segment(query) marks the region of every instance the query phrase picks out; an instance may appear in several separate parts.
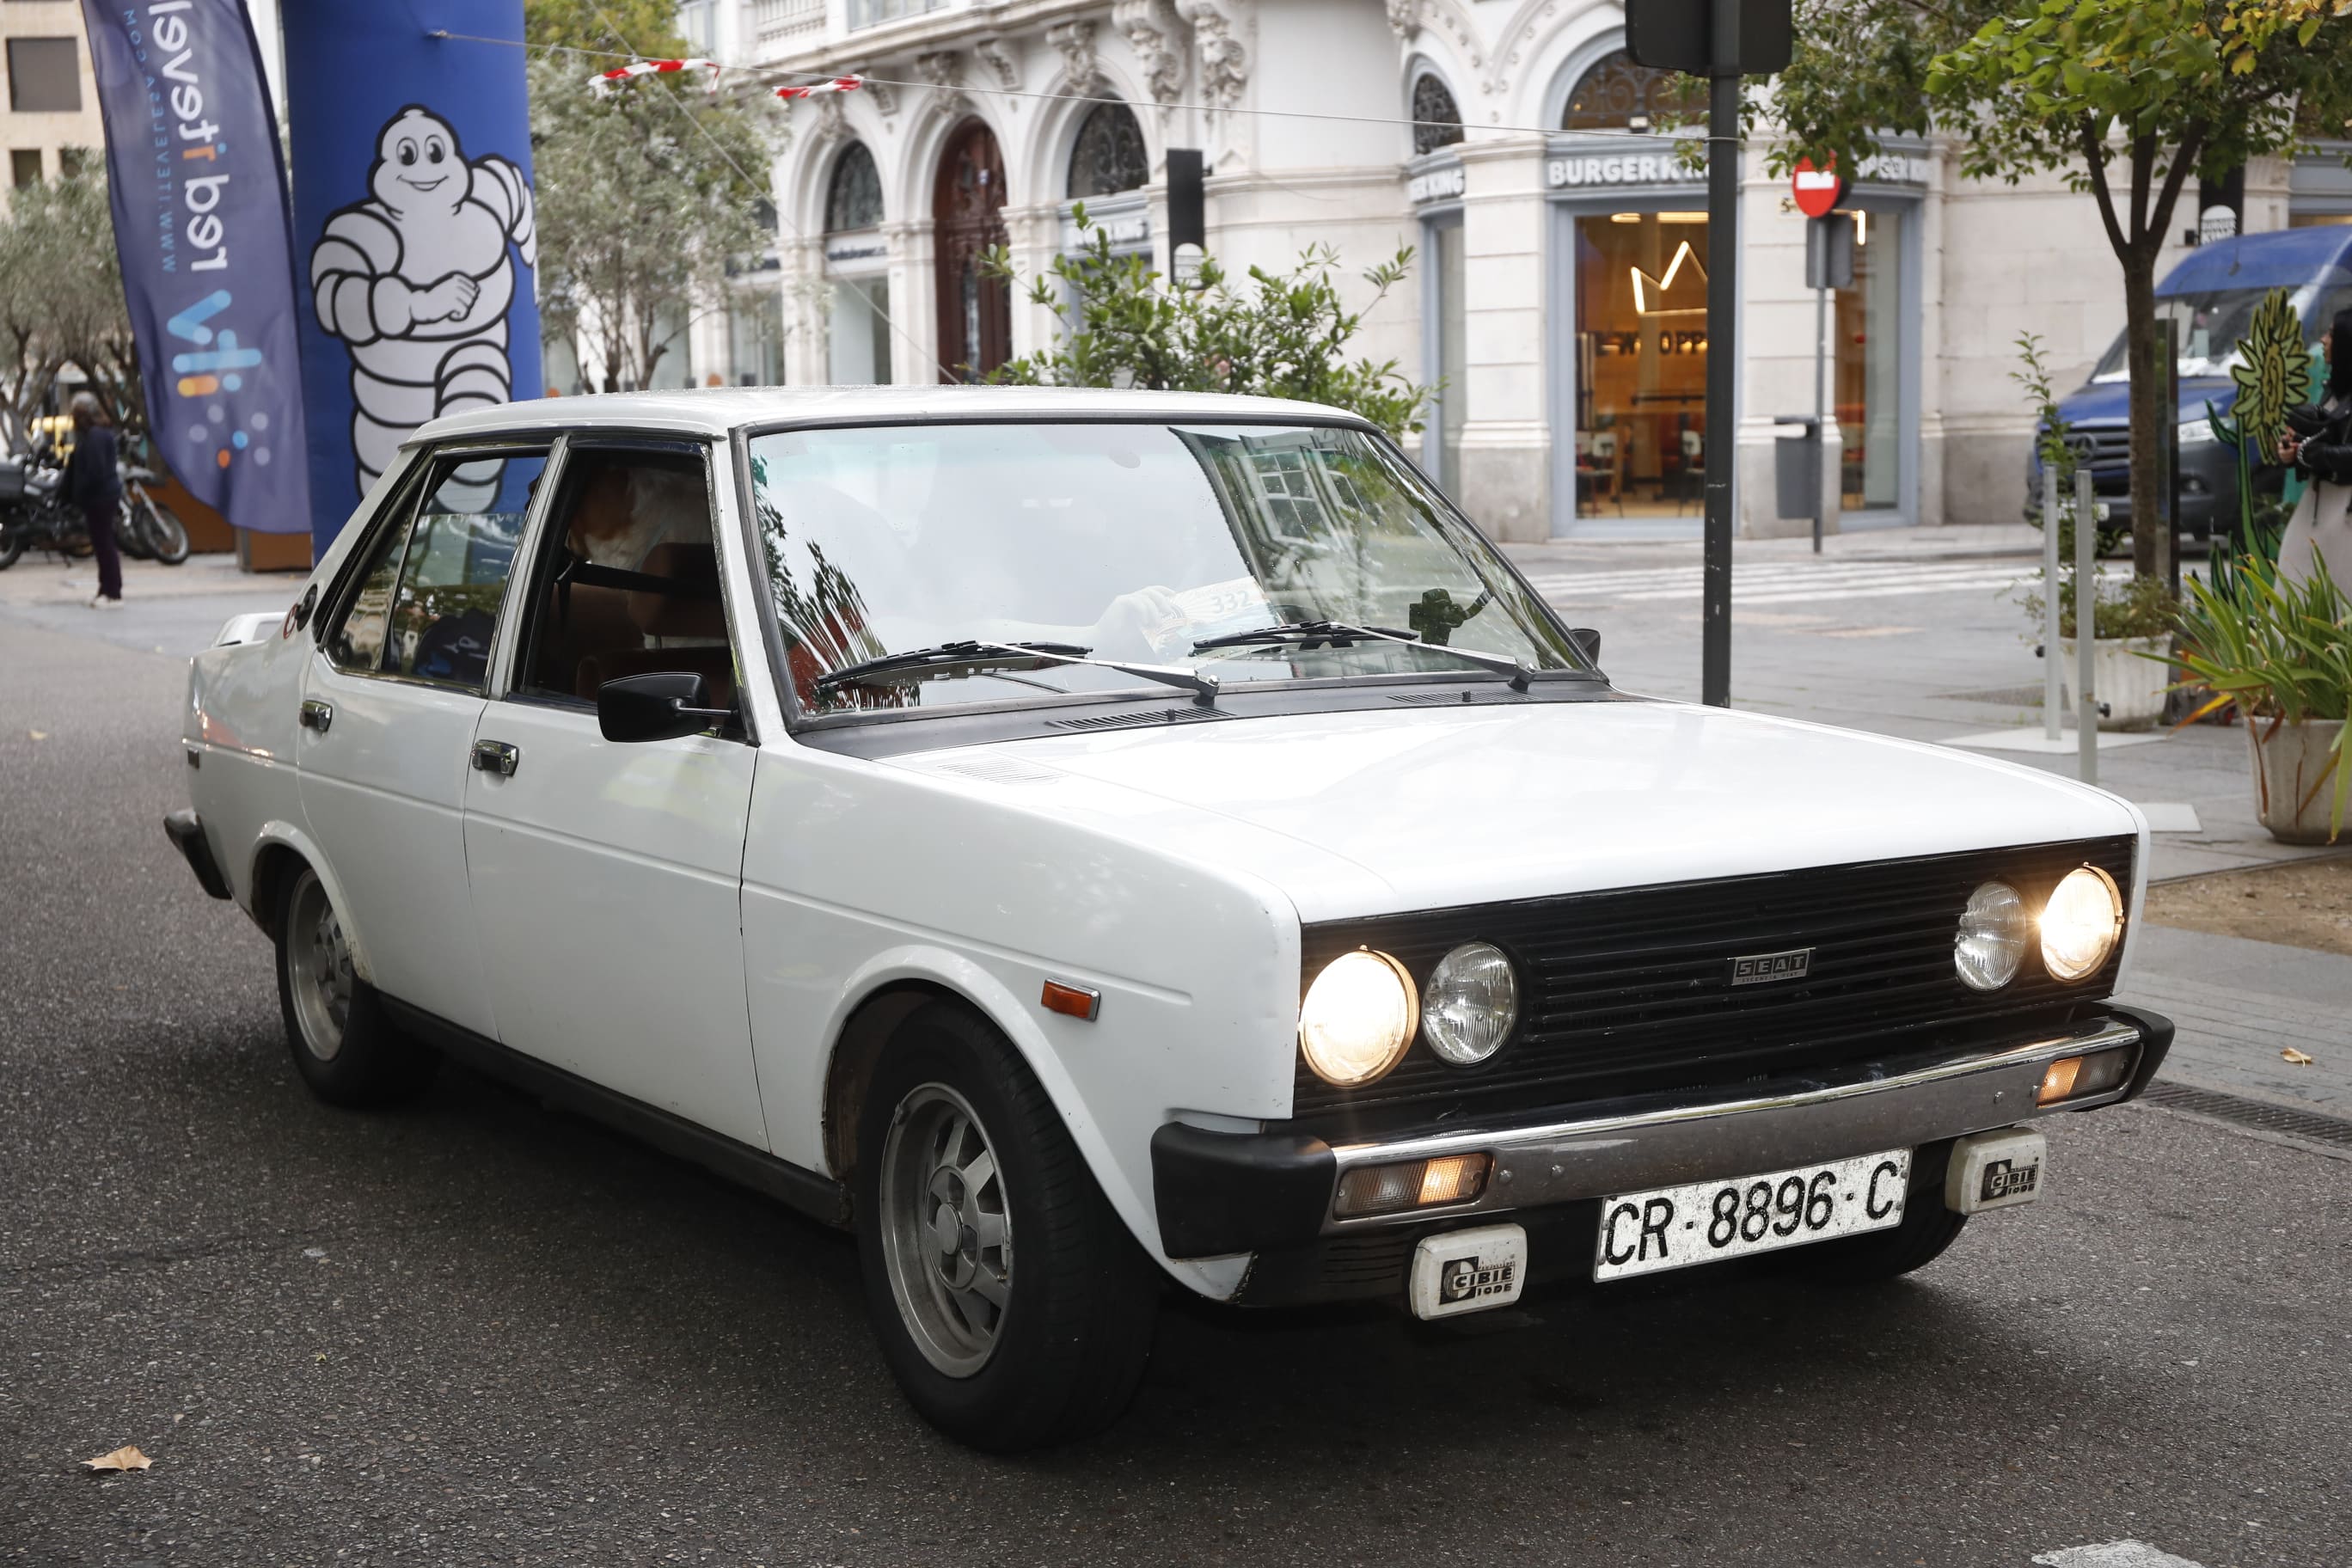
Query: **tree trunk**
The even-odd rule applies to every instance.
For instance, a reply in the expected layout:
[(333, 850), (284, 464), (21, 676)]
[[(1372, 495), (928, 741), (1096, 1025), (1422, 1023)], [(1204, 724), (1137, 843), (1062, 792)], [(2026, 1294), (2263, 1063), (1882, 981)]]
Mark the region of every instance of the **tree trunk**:
[(2161, 572), (2164, 558), (2158, 552), (2165, 509), (2163, 457), (2164, 420), (2177, 417), (2177, 410), (2167, 406), (2153, 371), (2159, 355), (2154, 288), (2155, 247), (2135, 245), (2121, 257), (2126, 291), (2129, 406), (2129, 493), (2134, 572), (2143, 576)]

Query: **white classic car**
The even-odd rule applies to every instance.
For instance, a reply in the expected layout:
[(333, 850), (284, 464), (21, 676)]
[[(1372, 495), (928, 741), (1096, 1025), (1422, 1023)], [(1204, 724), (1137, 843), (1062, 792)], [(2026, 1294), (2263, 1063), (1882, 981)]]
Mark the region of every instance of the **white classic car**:
[[(507, 1077), (858, 1233), (877, 1334), (911, 1403), (951, 1435), (995, 1449), (1066, 1439), (1115, 1419), (1139, 1385), (1164, 1285), (1244, 1305), (1378, 1298), (1429, 1318), (1506, 1305), (1531, 1282), (1605, 1280), (1768, 1252), (1827, 1279), (1883, 1279), (1934, 1258), (1977, 1211), (2028, 1203), (2042, 1190), (2045, 1117), (2129, 1099), (2157, 1070), (2171, 1026), (2112, 1004), (2141, 893), (2147, 828), (2128, 803), (2043, 773), (1927, 745), (1625, 694), (1601, 675), (1594, 634), (1569, 628), (1389, 441), (1350, 415), (1296, 403), (1134, 393), (940, 388), (725, 391), (568, 399), (472, 411), (420, 429), (282, 617), (244, 617), (194, 662), (184, 741), (194, 805), (166, 824), (201, 880), (272, 936), (293, 1060), (320, 1099), (354, 1107), (415, 1091), (443, 1056)], [(446, 510), (451, 480), (498, 495), (490, 510)]]

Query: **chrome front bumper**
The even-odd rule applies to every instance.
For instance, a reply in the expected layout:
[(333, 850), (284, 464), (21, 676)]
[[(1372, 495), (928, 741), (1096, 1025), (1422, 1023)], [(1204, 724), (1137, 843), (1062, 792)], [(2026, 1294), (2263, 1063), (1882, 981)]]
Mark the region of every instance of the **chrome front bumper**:
[[(1171, 1122), (1154, 1136), (1155, 1204), (1169, 1257), (1209, 1257), (1307, 1245), (1321, 1237), (1454, 1221), (1727, 1176), (1784, 1169), (1942, 1140), (2128, 1100), (2142, 1090), (2170, 1045), (2172, 1025), (2157, 1016), (2105, 1005), (2102, 1016), (2072, 1031), (1942, 1059), (1914, 1060), (1693, 1095), (1654, 1096), (1596, 1105), (1574, 1118), (1474, 1123), (1405, 1136), (1335, 1142), (1304, 1132), (1220, 1133)], [(1331, 1210), (1338, 1182), (1350, 1169), (1476, 1152), (1490, 1153), (1496, 1165), (1482, 1192), (1470, 1202), (1372, 1216), (1340, 1219)], [(2036, 1094), (2051, 1061), (2119, 1047), (2137, 1047), (2123, 1088), (2046, 1107)]]

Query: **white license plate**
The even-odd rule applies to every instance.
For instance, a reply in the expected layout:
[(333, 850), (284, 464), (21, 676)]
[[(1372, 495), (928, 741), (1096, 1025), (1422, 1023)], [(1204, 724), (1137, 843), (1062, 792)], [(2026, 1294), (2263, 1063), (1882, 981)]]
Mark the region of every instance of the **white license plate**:
[(1595, 1280), (1612, 1279), (1707, 1263), (1895, 1226), (1903, 1217), (1912, 1152), (1899, 1150), (1795, 1169), (1619, 1195), (1603, 1203), (1594, 1271)]

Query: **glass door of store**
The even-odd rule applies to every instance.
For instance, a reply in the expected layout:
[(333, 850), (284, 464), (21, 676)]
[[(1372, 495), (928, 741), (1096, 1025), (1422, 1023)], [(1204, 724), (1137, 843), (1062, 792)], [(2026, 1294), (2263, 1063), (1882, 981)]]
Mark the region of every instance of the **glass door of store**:
[(1832, 400), (1843, 443), (1841, 510), (1847, 514), (1878, 512), (1889, 521), (1904, 502), (1902, 489), (1904, 405), (1901, 302), (1906, 214), (1899, 209), (1852, 209), (1856, 226), (1853, 287), (1834, 290), (1832, 315)]
[(1702, 515), (1706, 454), (1704, 435), (1707, 341), (1706, 307), (1707, 222), (1700, 210), (1646, 210), (1580, 214), (1572, 217), (1574, 519), (1696, 520)]

